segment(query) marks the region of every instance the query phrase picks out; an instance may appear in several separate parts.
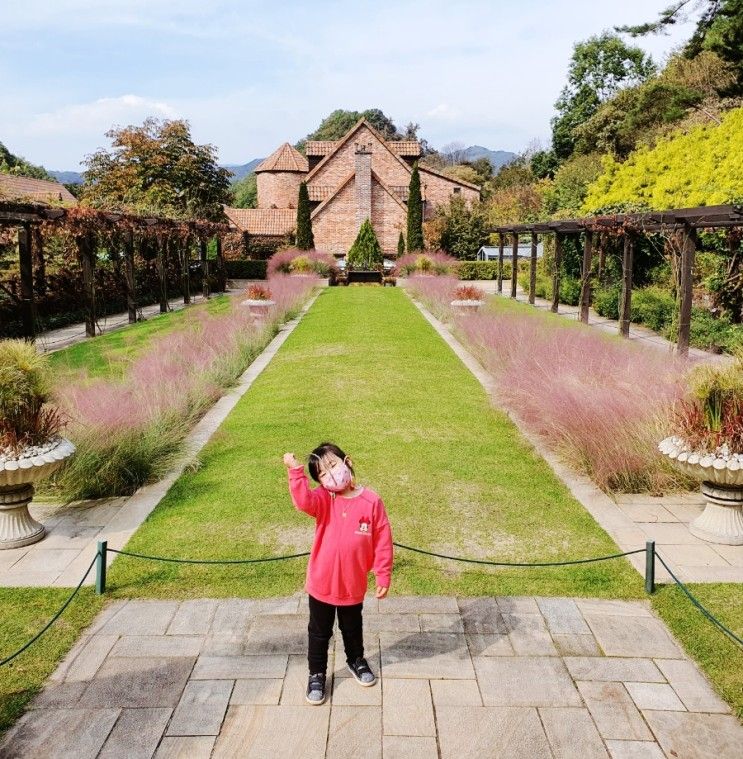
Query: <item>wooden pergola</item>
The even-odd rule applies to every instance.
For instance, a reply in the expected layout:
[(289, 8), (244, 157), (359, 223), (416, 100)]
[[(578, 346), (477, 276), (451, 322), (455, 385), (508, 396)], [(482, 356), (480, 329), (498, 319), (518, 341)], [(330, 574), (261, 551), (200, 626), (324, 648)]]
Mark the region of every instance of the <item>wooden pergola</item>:
[(743, 205), (719, 205), (715, 206), (675, 209), (658, 212), (631, 213), (499, 226), (488, 231), (499, 235), (499, 250), (497, 283), (498, 293), (503, 291), (503, 266), (506, 237), (510, 235), (512, 264), (510, 297), (515, 299), (517, 288), (517, 259), (519, 236), (531, 235), (529, 303), (534, 304), (535, 297), (538, 236), (554, 234), (555, 238), (552, 311), (558, 313), (561, 260), (565, 238), (571, 237), (582, 254), (580, 320), (587, 324), (591, 299), (591, 273), (594, 254), (598, 250), (600, 271), (605, 261), (607, 236), (622, 238), (622, 291), (620, 303), (619, 328), (621, 336), (628, 337), (630, 324), (634, 250), (638, 237), (656, 233), (679, 235), (681, 254), (679, 324), (677, 350), (680, 355), (688, 355), (692, 302), (692, 275), (697, 244), (697, 235), (700, 230), (731, 229), (743, 227)]
[(41, 203), (0, 199), (0, 229), (16, 229), (20, 280), (20, 306), (24, 336), (33, 340), (37, 334), (37, 326), (34, 281), (34, 260), (43, 262), (43, 235), (65, 230), (73, 235), (82, 272), (86, 335), (95, 337), (97, 315), (94, 277), (98, 246), (101, 240), (114, 241), (123, 258), (125, 290), (129, 322), (136, 322), (138, 309), (135, 273), (135, 250), (145, 244), (154, 244), (156, 248), (160, 312), (168, 311), (166, 263), (169, 257), (176, 256), (180, 267), (184, 304), (191, 301), (190, 275), (191, 247), (197, 241), (203, 277), (203, 294), (207, 299), (210, 295), (207, 241), (216, 237), (218, 289), (223, 290), (226, 280), (221, 238), (230, 232), (228, 224), (201, 220), (184, 220), (138, 216), (130, 214), (105, 211), (80, 206), (56, 207)]

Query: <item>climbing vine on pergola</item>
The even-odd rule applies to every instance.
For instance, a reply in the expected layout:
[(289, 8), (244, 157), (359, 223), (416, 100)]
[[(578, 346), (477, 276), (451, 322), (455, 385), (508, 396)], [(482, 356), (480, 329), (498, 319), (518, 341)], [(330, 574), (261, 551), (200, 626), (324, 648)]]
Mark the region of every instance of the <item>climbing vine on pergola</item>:
[(209, 297), (210, 277), (207, 244), (212, 237), (216, 242), (216, 269), (214, 273), (218, 290), (224, 290), (226, 278), (222, 250), (222, 238), (229, 233), (228, 224), (202, 220), (185, 220), (143, 216), (98, 210), (83, 206), (69, 207), (54, 207), (44, 204), (13, 201), (0, 201), (0, 245), (17, 244), (20, 279), (20, 294), (10, 293), (21, 314), (23, 335), (33, 339), (37, 333), (35, 280), (43, 270), (45, 238), (56, 235), (65, 235), (73, 242), (82, 273), (82, 289), (80, 299), (85, 315), (86, 335), (95, 336), (97, 314), (94, 276), (99, 248), (106, 247), (120, 255), (124, 266), (124, 286), (130, 323), (137, 320), (138, 296), (135, 280), (135, 252), (145, 250), (157, 260), (160, 311), (168, 311), (166, 264), (176, 262), (180, 272), (184, 303), (191, 301), (190, 263), (192, 249), (197, 245), (203, 273), (204, 296)]
[(617, 214), (513, 225), (502, 225), (488, 231), (499, 235), (498, 291), (502, 292), (504, 250), (507, 236), (511, 236), (512, 250), (511, 297), (515, 299), (517, 288), (517, 259), (519, 236), (530, 235), (531, 241), (529, 301), (535, 303), (537, 248), (538, 237), (552, 234), (555, 238), (552, 311), (557, 313), (559, 304), (561, 262), (564, 242), (567, 237), (572, 238), (582, 254), (580, 309), (580, 320), (587, 323), (591, 299), (591, 273), (594, 254), (598, 251), (601, 269), (607, 238), (616, 238), (622, 240), (622, 293), (620, 303), (620, 334), (628, 338), (631, 312), (632, 280), (634, 250), (639, 237), (660, 233), (673, 238), (677, 243), (680, 253), (678, 336), (677, 348), (680, 355), (688, 355), (692, 302), (692, 279), (698, 234), (704, 231), (726, 230), (731, 251), (740, 244), (743, 227), (743, 205), (720, 205), (651, 212)]

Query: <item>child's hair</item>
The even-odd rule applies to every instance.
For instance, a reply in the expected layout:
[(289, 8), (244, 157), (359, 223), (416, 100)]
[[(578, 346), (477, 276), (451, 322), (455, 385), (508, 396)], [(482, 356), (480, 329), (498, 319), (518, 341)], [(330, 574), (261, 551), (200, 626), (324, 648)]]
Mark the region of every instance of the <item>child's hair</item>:
[[(319, 468), (318, 463), (323, 459), (326, 454), (331, 453), (337, 456), (341, 461), (345, 461), (347, 455), (335, 444), (328, 442), (324, 442), (315, 448), (309, 455), (308, 466), (309, 472), (313, 480), (319, 483)], [(354, 469), (347, 463), (353, 477), (354, 475)]]

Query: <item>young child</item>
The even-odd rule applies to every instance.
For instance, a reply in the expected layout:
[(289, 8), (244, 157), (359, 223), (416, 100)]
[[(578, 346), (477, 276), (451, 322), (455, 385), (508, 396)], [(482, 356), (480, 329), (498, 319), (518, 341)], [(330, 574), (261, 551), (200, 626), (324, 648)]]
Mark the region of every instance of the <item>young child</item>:
[(391, 528), (382, 500), (373, 490), (356, 484), (351, 460), (339, 447), (331, 443), (323, 443), (310, 454), (308, 465), (310, 475), (321, 486), (311, 490), (302, 465), (291, 452), (284, 455), (284, 463), (288, 468), (289, 486), (292, 500), (296, 508), (316, 519), (315, 535), (308, 565), (305, 588), (309, 595), (308, 655), (309, 675), (306, 699), (310, 704), (319, 705), (324, 702), (329, 641), (331, 637), (336, 613), (343, 638), (348, 668), (362, 686), (374, 686), (376, 679), (364, 656), (362, 610), (370, 570), (374, 571), (376, 578), (376, 598), (385, 598), (390, 585), (393, 554)]

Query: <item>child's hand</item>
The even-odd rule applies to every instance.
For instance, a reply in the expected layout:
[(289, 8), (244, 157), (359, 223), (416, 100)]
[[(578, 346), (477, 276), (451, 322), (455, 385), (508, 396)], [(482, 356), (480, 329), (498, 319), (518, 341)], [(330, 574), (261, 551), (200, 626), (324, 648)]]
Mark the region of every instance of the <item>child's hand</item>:
[(388, 589), (389, 588), (385, 587), (377, 586), (376, 589), (376, 594), (375, 594), (377, 599), (381, 599), (385, 597), (387, 595)]
[(293, 468), (303, 466), (301, 462), (298, 461), (293, 453), (285, 453), (283, 457), (283, 463), (289, 468)]

